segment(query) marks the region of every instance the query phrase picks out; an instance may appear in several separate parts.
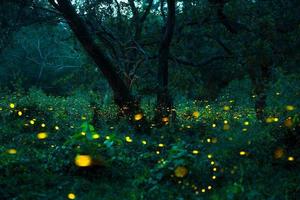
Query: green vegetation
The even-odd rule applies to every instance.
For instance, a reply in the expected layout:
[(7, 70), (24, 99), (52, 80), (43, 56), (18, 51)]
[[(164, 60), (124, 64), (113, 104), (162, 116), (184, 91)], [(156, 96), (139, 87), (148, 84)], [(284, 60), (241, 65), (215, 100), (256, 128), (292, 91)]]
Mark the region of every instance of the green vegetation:
[[(299, 88), (287, 88), (283, 81), (279, 81), (270, 92), (268, 100), (268, 117), (265, 124), (256, 120), (253, 102), (255, 98), (247, 95), (248, 91), (236, 93), (241, 83), (234, 82), (216, 101), (186, 101), (176, 104), (177, 120), (168, 124), (161, 128), (152, 128), (150, 134), (136, 131), (118, 117), (116, 110), (113, 106), (91, 106), (92, 94), (78, 92), (71, 97), (58, 97), (48, 96), (39, 90), (33, 89), (28, 94), (18, 92), (3, 96), (1, 100), (1, 186), (1, 195), (8, 199), (15, 197), (19, 199), (67, 199), (68, 193), (74, 193), (78, 199), (113, 199), (121, 197), (123, 199), (273, 199), (295, 199), (299, 189), (299, 134), (299, 104), (296, 100)], [(97, 122), (92, 120), (97, 111)], [(300, 85), (297, 79), (292, 86)], [(285, 87), (288, 91), (280, 90)]]
[(300, 20), (299, 16), (300, 2), (295, 0), (136, 0), (13, 0), (0, 2), (0, 199), (6, 200), (65, 200), (69, 199), (84, 200), (283, 200), (295, 200), (300, 198), (300, 61)]

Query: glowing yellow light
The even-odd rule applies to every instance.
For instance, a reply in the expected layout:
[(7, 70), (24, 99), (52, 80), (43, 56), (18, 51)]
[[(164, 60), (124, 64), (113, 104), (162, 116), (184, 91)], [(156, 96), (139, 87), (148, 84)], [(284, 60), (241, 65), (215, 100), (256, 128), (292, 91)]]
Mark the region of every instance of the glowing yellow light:
[(134, 120), (137, 121), (141, 120), (143, 118), (143, 114), (139, 113), (134, 115)]
[(210, 143), (211, 141), (210, 137), (209, 139), (208, 137), (207, 142)]
[(211, 190), (212, 188), (212, 186), (208, 186), (208, 190)]
[(238, 153), (242, 156), (246, 155), (246, 152), (245, 151), (241, 151)]
[(126, 136), (125, 139), (126, 142), (131, 143), (132, 141), (132, 139), (128, 136)]
[(146, 140), (142, 140), (142, 144), (146, 145), (147, 143), (147, 141)]
[(230, 107), (229, 106), (225, 106), (223, 107), (224, 111), (229, 111), (230, 109)]
[(206, 193), (204, 192), (207, 190), (203, 189), (201, 191), (202, 193)]
[(161, 147), (164, 147), (164, 144), (161, 143), (157, 146)]
[(215, 128), (216, 126), (216, 124), (212, 124), (212, 127)]
[(88, 155), (77, 155), (75, 158), (75, 164), (80, 167), (86, 167), (90, 166), (92, 162), (92, 158)]
[(56, 129), (54, 130), (59, 130), (59, 127), (57, 126), (53, 127)]
[(192, 114), (194, 118), (199, 118), (200, 114), (198, 111), (194, 111), (196, 112), (192, 112), (194, 113)]
[(95, 139), (101, 138), (100, 137), (100, 135), (96, 133), (97, 134), (93, 134), (92, 138)]
[(4, 110), (2, 109), (4, 108), (0, 107), (0, 111)]
[(81, 134), (81, 135), (85, 136), (86, 134), (86, 133), (82, 131)]
[(175, 176), (181, 178), (185, 177), (188, 173), (188, 169), (186, 167), (182, 166), (178, 166), (178, 168), (177, 166), (174, 172)]
[(41, 132), (37, 134), (37, 138), (41, 140), (44, 139), (46, 139), (48, 136), (46, 132)]
[(199, 154), (199, 151), (197, 150), (193, 150), (192, 153), (196, 155), (197, 154)]
[(22, 116), (23, 112), (22, 114), (22, 111), (18, 111), (18, 116)]
[(296, 108), (295, 107), (291, 105), (287, 105), (286, 108), (287, 111), (292, 111)]
[(10, 103), (9, 106), (11, 109), (15, 108), (15, 104), (14, 103)]
[(107, 136), (105, 137), (107, 141), (108, 140), (110, 139), (110, 136)]
[(157, 156), (159, 153), (160, 155), (160, 151), (156, 151)]
[(9, 149), (6, 151), (10, 154), (16, 154), (17, 152), (17, 150), (15, 149)]
[(274, 122), (278, 122), (279, 120), (279, 118), (275, 117), (273, 118)]
[(294, 161), (295, 160), (294, 157), (290, 156), (288, 157), (288, 161)]
[(213, 165), (216, 163), (213, 161), (212, 160), (210, 164)]
[(230, 129), (230, 125), (228, 124), (224, 124), (223, 129), (224, 130), (226, 131)]
[(249, 124), (248, 120), (247, 122), (246, 120), (244, 123), (245, 126), (248, 126)]
[(224, 120), (224, 124), (228, 124), (228, 120)]
[(45, 127), (46, 126), (43, 122), (41, 125), (41, 127)]
[(69, 199), (74, 200), (76, 197), (77, 196), (73, 193), (69, 193), (68, 196)]
[(216, 178), (216, 176), (212, 176), (212, 179), (215, 180)]
[(87, 118), (84, 116), (81, 117), (82, 120), (86, 120)]
[(162, 119), (162, 123), (163, 122), (167, 123), (169, 120), (169, 118), (167, 117), (163, 117)]
[(34, 120), (30, 120), (29, 122), (32, 126), (35, 122)]
[(206, 156), (210, 159), (213, 157), (211, 156), (213, 155), (209, 154)]
[(213, 171), (217, 171), (217, 168), (215, 167), (214, 166)]
[(247, 128), (243, 128), (242, 131), (245, 132), (247, 131)]
[(271, 117), (267, 117), (269, 118), (266, 118), (265, 122), (266, 120), (266, 123), (272, 123), (273, 122), (273, 118)]

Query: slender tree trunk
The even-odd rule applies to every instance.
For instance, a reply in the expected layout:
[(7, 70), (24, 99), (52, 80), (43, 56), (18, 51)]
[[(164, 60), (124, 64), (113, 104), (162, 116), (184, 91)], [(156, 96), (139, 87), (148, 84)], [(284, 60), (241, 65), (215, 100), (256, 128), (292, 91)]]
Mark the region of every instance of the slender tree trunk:
[(163, 38), (160, 44), (158, 59), (159, 64), (158, 73), (158, 84), (157, 99), (156, 114), (155, 119), (159, 126), (169, 122), (169, 119), (172, 114), (173, 102), (170, 94), (169, 93), (168, 85), (169, 81), (168, 67), (168, 62), (170, 47), (173, 35), (175, 23), (175, 4), (176, 6), (175, 0), (167, 0), (168, 10), (167, 17), (167, 21)]

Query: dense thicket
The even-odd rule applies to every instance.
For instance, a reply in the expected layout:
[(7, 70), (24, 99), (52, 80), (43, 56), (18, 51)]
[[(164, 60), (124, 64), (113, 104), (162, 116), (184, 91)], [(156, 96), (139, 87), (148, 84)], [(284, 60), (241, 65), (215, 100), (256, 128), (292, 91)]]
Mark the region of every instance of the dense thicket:
[[(83, 199), (99, 199), (99, 195), (107, 192), (105, 199), (296, 199), (300, 193), (299, 161), (300, 98), (300, 0), (65, 0), (0, 0), (0, 199), (59, 199), (60, 193), (70, 193), (69, 199), (74, 199), (73, 192), (77, 192)], [(87, 168), (81, 168), (76, 160), (80, 156), (92, 162)], [(36, 185), (52, 194), (46, 195), (41, 193)], [(15, 188), (20, 182), (22, 194)], [(51, 189), (52, 185), (59, 185), (57, 190)], [(38, 174), (45, 175), (40, 180)], [(33, 192), (27, 191), (33, 186)], [(282, 186), (274, 183), (283, 182)], [(74, 182), (69, 179), (74, 176)]]

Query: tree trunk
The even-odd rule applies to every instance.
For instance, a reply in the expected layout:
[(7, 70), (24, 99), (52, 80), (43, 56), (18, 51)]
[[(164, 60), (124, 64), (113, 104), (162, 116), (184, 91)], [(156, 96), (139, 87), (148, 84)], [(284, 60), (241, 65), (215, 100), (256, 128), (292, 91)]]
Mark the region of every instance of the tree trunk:
[(129, 89), (121, 78), (117, 72), (115, 67), (111, 62), (104, 54), (99, 46), (95, 42), (93, 37), (90, 33), (84, 21), (80, 18), (75, 9), (72, 5), (69, 0), (48, 0), (57, 10), (61, 12), (64, 17), (77, 38), (80, 42), (90, 57), (91, 57), (105, 77), (113, 91), (115, 103), (120, 107), (121, 113), (127, 116), (131, 116), (132, 114), (140, 111), (139, 104), (131, 94)]
[(158, 73), (158, 84), (156, 114), (155, 119), (159, 126), (160, 125), (165, 124), (169, 122), (169, 118), (172, 114), (173, 103), (170, 93), (169, 95), (168, 82), (169, 77), (168, 74), (168, 62), (170, 47), (173, 35), (175, 23), (175, 0), (167, 0), (168, 10), (167, 21), (163, 38), (160, 44), (158, 59), (159, 64)]
[[(253, 87), (253, 91), (256, 96), (255, 105), (255, 110), (257, 119), (262, 120), (264, 120), (266, 116), (265, 116), (264, 112), (267, 104), (266, 103), (267, 94), (266, 94), (268, 86), (268, 85), (270, 81), (272, 70), (272, 63), (271, 59), (269, 59), (267, 55), (263, 56), (256, 56), (250, 59), (253, 61), (249, 63), (249, 72), (250, 78), (252, 82)], [(259, 66), (259, 70), (256, 70), (254, 66)]]

